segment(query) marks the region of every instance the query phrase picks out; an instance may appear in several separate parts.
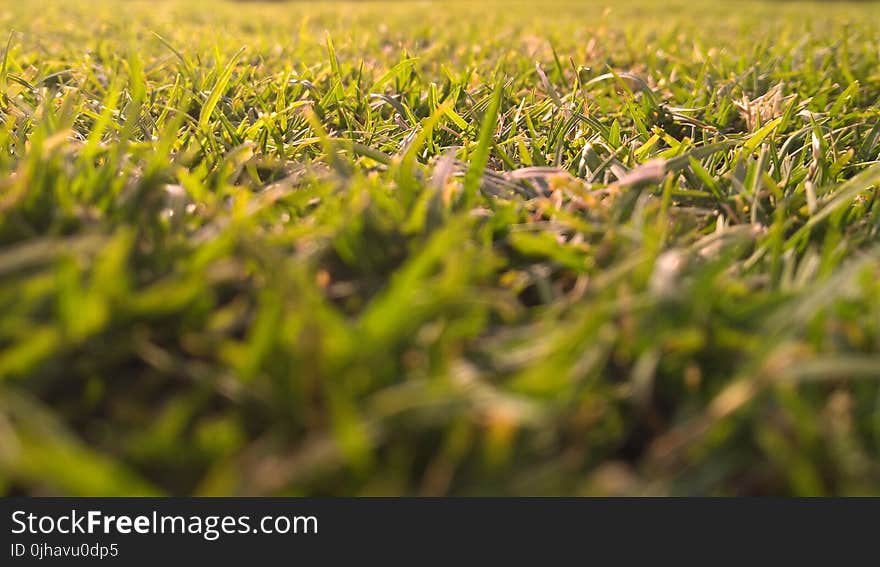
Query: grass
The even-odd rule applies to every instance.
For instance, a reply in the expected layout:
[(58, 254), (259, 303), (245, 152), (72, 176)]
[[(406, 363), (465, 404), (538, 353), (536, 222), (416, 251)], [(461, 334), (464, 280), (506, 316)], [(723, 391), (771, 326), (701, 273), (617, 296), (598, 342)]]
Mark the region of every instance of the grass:
[(380, 3), (64, 2), (0, 2), (0, 29), (9, 30), (0, 65), (0, 487), (4, 494), (362, 495), (648, 494), (779, 495), (880, 494), (880, 50), (880, 7), (871, 4), (688, 2), (557, 2), (552, 8), (513, 3)]

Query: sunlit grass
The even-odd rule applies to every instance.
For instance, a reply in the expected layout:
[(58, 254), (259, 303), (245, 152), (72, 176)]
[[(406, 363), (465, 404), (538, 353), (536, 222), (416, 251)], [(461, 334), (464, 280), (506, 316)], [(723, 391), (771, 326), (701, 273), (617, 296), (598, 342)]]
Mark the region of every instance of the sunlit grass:
[(844, 494), (880, 492), (880, 108), (880, 9), (871, 4), (639, 2), (620, 7), (594, 2), (560, 2), (552, 8), (513, 3), (444, 3), (1, 2), (0, 30), (10, 30), (0, 61), (0, 482), (7, 494)]

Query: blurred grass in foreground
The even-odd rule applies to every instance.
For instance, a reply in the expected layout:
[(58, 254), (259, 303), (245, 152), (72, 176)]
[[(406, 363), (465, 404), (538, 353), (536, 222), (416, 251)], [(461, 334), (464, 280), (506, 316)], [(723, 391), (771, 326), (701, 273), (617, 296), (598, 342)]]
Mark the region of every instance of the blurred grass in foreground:
[(11, 30), (0, 65), (0, 479), (6, 494), (880, 494), (880, 164), (880, 9), (871, 4), (640, 2), (611, 8), (597, 2), (561, 2), (548, 8), (512, 3), (273, 4), (3, 1), (0, 5), (0, 29)]

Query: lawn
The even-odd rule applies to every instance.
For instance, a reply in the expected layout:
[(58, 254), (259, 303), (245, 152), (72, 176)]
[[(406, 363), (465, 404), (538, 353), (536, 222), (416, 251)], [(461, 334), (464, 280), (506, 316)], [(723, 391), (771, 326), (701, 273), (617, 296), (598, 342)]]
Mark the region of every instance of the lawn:
[(311, 2), (278, 3), (0, 0), (0, 494), (137, 495), (825, 495), (880, 494), (880, 7), (870, 3), (715, 2), (708, 0), (661, 2)]

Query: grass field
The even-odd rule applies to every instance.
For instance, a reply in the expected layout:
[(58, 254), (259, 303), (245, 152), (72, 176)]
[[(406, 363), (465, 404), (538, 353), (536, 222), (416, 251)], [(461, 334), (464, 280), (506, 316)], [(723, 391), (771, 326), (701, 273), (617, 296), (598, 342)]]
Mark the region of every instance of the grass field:
[(394, 495), (627, 494), (795, 495), (880, 494), (880, 4), (715, 1), (559, 2), (550, 6), (515, 2), (271, 3), (1, 0), (0, 16), (0, 494)]

